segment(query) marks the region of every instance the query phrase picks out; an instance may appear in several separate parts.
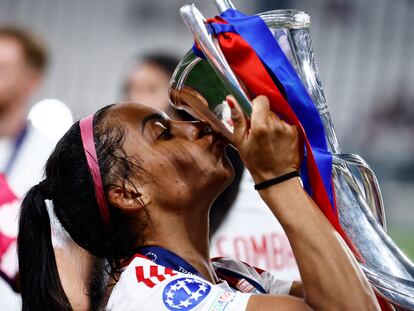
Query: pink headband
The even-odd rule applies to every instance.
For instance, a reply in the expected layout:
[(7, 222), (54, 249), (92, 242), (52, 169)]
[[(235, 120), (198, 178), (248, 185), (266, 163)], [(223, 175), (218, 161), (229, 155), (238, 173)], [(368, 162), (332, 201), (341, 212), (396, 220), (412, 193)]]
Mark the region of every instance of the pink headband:
[(93, 131), (93, 119), (94, 115), (92, 114), (80, 120), (80, 127), (81, 137), (85, 154), (90, 172), (92, 177), (95, 190), (96, 199), (104, 225), (109, 230), (111, 222), (110, 219), (109, 208), (105, 196), (102, 181), (94, 140)]

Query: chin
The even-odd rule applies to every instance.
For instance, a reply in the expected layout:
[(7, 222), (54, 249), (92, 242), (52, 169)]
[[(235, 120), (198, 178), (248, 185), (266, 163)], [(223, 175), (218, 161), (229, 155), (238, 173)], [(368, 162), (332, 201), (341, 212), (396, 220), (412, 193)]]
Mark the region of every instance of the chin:
[(234, 169), (229, 160), (226, 160), (229, 162), (227, 167), (226, 168), (226, 185), (224, 186), (228, 186), (233, 180), (235, 176), (235, 172)]

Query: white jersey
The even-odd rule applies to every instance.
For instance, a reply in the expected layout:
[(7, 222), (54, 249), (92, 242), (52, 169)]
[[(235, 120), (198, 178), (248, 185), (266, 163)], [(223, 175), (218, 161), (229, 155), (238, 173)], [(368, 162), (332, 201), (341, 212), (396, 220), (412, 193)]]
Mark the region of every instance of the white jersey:
[[(145, 256), (137, 255), (122, 273), (120, 279), (113, 290), (107, 306), (107, 310), (114, 311), (142, 310), (161, 311), (187, 311), (191, 310), (198, 311), (219, 311), (223, 310), (230, 311), (241, 311), (245, 310), (249, 299), (254, 291), (251, 287), (241, 283), (239, 288), (244, 288), (243, 292), (234, 289), (225, 281), (218, 284), (213, 284), (195, 275), (182, 273), (160, 265), (156, 264)], [(278, 280), (269, 273), (259, 270), (237, 261), (223, 258), (213, 261), (213, 265), (216, 271), (222, 268), (237, 271), (253, 279), (263, 287), (267, 293), (278, 294), (288, 294), (292, 283)]]
[[(14, 141), (9, 139), (0, 138), (0, 247), (0, 270), (4, 278), (12, 282), (18, 271), (16, 247), (16, 242), (18, 226), (18, 216), (20, 201), (23, 196), (30, 188), (41, 180), (44, 166), (47, 159), (55, 143), (47, 138), (29, 124), (27, 130), (26, 134), (21, 142), (18, 151), (6, 176), (3, 174), (15, 147)], [(21, 309), (19, 295), (13, 292), (9, 285), (0, 277), (0, 310), (16, 310)]]
[[(27, 191), (41, 180), (44, 166), (46, 161), (52, 150), (54, 143), (29, 124), (27, 128), (26, 134), (22, 141), (12, 165), (6, 176), (2, 174), (0, 183), (0, 269), (8, 278), (13, 279), (17, 272), (16, 241), (18, 225), (18, 213), (21, 199)], [(0, 173), (4, 172), (5, 167), (13, 153), (14, 145), (10, 140), (0, 139), (1, 153), (3, 153), (0, 164)]]
[(249, 172), (245, 170), (241, 181), (239, 193), (234, 203), (225, 219), (217, 231), (213, 236), (210, 245), (210, 253), (212, 257), (227, 257), (234, 258), (247, 263), (253, 266), (262, 268), (284, 279), (295, 280), (300, 280), (300, 275), (289, 242), (283, 229), (272, 213), (254, 189), (254, 182)]

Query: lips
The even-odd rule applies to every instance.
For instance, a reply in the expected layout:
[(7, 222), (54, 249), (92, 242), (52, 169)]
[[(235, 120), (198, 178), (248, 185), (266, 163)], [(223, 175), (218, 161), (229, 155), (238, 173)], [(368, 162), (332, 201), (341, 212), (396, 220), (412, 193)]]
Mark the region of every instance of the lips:
[(208, 136), (211, 136), (211, 144), (214, 146), (224, 147), (228, 145), (229, 143), (226, 138), (225, 138), (217, 133), (213, 132)]
[(216, 146), (224, 149), (224, 147), (228, 145), (230, 143), (226, 138), (215, 131), (208, 126), (205, 126), (200, 132), (199, 134), (201, 139), (206, 140), (208, 141), (208, 145), (211, 146)]

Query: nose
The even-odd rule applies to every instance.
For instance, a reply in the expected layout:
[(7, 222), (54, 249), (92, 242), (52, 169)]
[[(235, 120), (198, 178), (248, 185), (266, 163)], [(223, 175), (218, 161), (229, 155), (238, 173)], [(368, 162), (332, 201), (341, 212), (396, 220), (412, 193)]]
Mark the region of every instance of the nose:
[(172, 123), (171, 130), (173, 135), (182, 137), (191, 140), (196, 140), (201, 138), (206, 135), (211, 134), (212, 130), (211, 129), (206, 123), (199, 121), (172, 121), (173, 125)]

